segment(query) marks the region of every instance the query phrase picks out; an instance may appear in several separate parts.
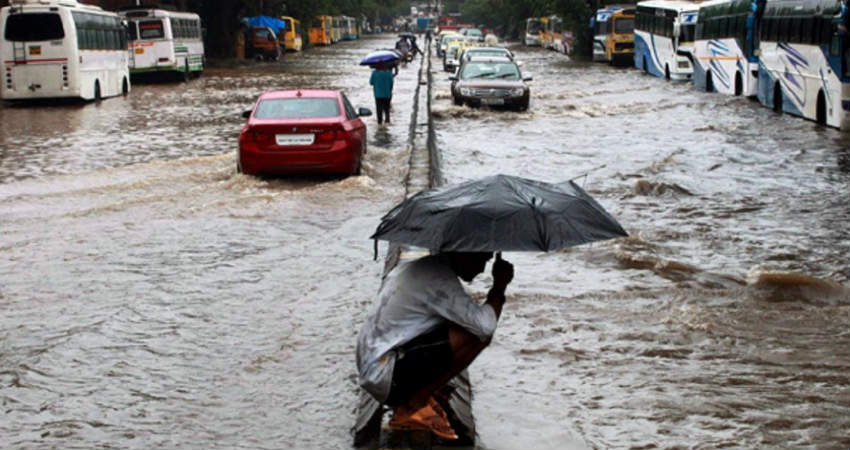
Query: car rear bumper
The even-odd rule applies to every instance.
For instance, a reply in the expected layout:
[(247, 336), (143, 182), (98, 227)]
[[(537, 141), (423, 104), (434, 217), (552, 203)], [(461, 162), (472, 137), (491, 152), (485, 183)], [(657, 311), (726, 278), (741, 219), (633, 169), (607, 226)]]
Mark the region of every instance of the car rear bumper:
[[(456, 100), (472, 106), (515, 106), (526, 105), (529, 101), (529, 95), (514, 97), (480, 97), (457, 95)], [(498, 104), (499, 100), (503, 103)]]
[(313, 173), (354, 173), (360, 160), (360, 152), (346, 142), (340, 141), (327, 149), (300, 150), (291, 148), (286, 148), (278, 150), (257, 150), (250, 148), (240, 147), (238, 157), (243, 172), (247, 174), (290, 174)]

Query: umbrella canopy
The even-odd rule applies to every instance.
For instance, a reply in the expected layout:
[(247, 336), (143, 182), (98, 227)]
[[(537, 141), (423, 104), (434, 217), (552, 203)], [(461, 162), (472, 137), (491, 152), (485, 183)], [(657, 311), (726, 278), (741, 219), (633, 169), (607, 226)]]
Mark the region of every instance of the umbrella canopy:
[(619, 223), (582, 189), (572, 181), (554, 184), (505, 175), (497, 175), (460, 184), (421, 192), (405, 200), (386, 214), (371, 238), (409, 244), (437, 252), (456, 251), (548, 251), (601, 240), (628, 236)]
[(373, 65), (383, 63), (388, 63), (398, 61), (400, 57), (397, 52), (392, 51), (388, 50), (379, 50), (369, 54), (361, 60), (360, 65)]

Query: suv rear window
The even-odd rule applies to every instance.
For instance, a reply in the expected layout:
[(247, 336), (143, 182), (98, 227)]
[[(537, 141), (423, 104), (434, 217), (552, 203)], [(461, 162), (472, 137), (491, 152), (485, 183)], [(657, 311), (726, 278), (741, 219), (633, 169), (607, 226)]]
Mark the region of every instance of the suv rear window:
[(286, 98), (284, 99), (274, 99), (264, 100), (260, 102), (254, 115), (255, 118), (262, 119), (289, 119), (312, 118), (332, 118), (340, 115), (338, 100), (333, 98)]
[(13, 14), (8, 16), (5, 26), (5, 39), (9, 41), (42, 41), (59, 40), (64, 39), (65, 35), (60, 16), (54, 13), (27, 13), (23, 14)]

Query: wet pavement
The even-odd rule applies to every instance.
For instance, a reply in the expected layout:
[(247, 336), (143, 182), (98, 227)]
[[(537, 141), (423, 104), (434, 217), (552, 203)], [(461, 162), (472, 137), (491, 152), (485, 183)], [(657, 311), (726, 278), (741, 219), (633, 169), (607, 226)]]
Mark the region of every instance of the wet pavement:
[[(393, 125), (381, 127), (368, 117), (369, 147), (362, 177), (258, 178), (235, 174), (235, 148), (244, 110), (266, 89), (305, 87), (343, 88), (356, 106), (373, 108), (367, 70), (355, 65), (366, 52), (393, 44), (388, 35), (288, 55), (286, 62), (209, 68), (202, 78), (185, 84), (136, 84), (128, 97), (81, 105), (0, 106), (0, 403), (0, 448), (176, 448), (350, 448), (357, 393), (354, 360), (355, 337), (379, 285), (383, 262), (373, 261), (370, 235), (383, 213), (402, 198), (409, 156), (405, 149), (418, 63), (402, 70), (395, 83)], [(436, 72), (434, 112), (446, 179), (452, 183), (500, 172), (552, 181), (577, 178), (624, 226), (632, 237), (548, 254), (507, 254), (517, 272), (494, 344), (471, 367), (480, 447), (489, 449), (740, 448), (848, 449), (850, 422), (850, 227), (850, 135), (763, 109), (756, 102), (697, 92), (688, 85), (667, 83), (632, 70), (575, 62), (552, 52), (514, 47), (524, 69), (533, 74), (531, 110), (524, 113), (452, 106), (445, 74)], [(470, 286), (475, 295), (485, 295), (488, 276)]]

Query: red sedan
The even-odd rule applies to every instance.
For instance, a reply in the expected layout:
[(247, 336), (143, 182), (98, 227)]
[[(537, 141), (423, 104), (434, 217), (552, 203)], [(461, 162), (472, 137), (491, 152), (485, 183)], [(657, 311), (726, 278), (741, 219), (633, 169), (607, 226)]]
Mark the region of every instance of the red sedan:
[(242, 114), (248, 120), (240, 133), (237, 163), (237, 171), (252, 174), (339, 173), (360, 175), (362, 166), (362, 159), (366, 151), (366, 127), (360, 117), (371, 115), (371, 111), (365, 108), (354, 109), (344, 93), (334, 90), (293, 90), (289, 91), (270, 91), (261, 95), (252, 109)]

